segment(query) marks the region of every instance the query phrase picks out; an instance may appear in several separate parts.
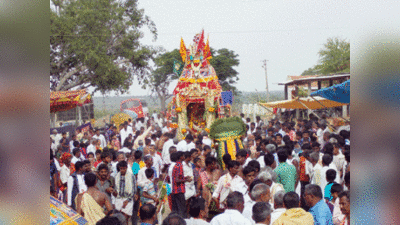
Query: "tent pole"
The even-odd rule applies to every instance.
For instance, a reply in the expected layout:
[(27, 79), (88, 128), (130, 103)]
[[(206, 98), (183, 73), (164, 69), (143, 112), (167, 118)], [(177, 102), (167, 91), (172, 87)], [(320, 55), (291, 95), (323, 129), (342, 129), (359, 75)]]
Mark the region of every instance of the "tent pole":
[[(312, 98), (316, 101), (321, 105), (326, 108), (329, 108), (324, 105), (319, 101), (312, 96), (309, 96)], [(341, 118), (344, 119), (346, 122), (350, 122), (348, 120), (342, 117)], [(346, 107), (348, 106), (346, 105), (345, 105)]]
[(259, 105), (264, 108), (273, 113), (274, 112), (270, 109), (260, 104)]
[(273, 111), (270, 109), (260, 104), (259, 105), (271, 113), (272, 114), (271, 118), (273, 115)]
[[(310, 113), (313, 113), (317, 118), (321, 120), (321, 118), (312, 110), (308, 107), (306, 106), (308, 105), (306, 105), (298, 99), (297, 100), (297, 101), (309, 110), (312, 112)], [(329, 124), (327, 122), (327, 126), (328, 126), (332, 129), (333, 129), (334, 132), (336, 132), (336, 129)]]

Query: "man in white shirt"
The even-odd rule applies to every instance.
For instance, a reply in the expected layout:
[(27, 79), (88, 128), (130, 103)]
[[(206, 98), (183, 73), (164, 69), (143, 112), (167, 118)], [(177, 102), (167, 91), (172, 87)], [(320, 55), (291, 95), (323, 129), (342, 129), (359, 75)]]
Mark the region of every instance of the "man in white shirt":
[(207, 132), (203, 132), (202, 136), (203, 134), (202, 144), (205, 145), (211, 146), (212, 144), (212, 140), (208, 137), (208, 133)]
[(169, 164), (171, 163), (169, 150), (171, 146), (175, 145), (174, 144), (173, 139), (173, 134), (167, 132), (166, 137), (169, 139), (164, 142), (164, 143), (162, 151), (162, 159), (164, 163), (165, 164)]
[(110, 164), (111, 164), (111, 168), (110, 175), (111, 176), (115, 178), (115, 176), (116, 176), (118, 172), (117, 167), (118, 162), (120, 161), (124, 161), (125, 158), (123, 153), (118, 152), (116, 157), (115, 158), (114, 160), (114, 155), (113, 157), (112, 155), (113, 159)]
[(130, 153), (132, 153), (132, 150), (133, 144), (129, 142), (127, 142), (127, 145), (120, 149), (118, 152), (121, 152), (125, 154)]
[(254, 122), (251, 122), (249, 128), (249, 130), (247, 132), (248, 135), (250, 135), (254, 133), (255, 131), (256, 133), (256, 127)]
[(322, 166), (318, 163), (319, 159), (319, 155), (320, 156), (318, 152), (314, 152), (310, 154), (310, 161), (313, 166), (313, 169), (310, 182), (311, 184), (315, 184), (320, 186), (322, 191)]
[(71, 160), (71, 163), (75, 164), (79, 161), (83, 161), (85, 159), (83, 158), (82, 160), (80, 149), (78, 148), (74, 148), (72, 152), (73, 154), (73, 156)]
[(226, 174), (220, 177), (218, 181), (217, 185), (213, 193), (212, 197), (217, 201), (224, 205), (224, 203), (226, 199), (229, 194), (230, 193), (234, 191), (240, 191), (241, 185), (243, 182), (243, 180), (238, 174), (240, 166), (240, 163), (236, 161), (231, 161), (229, 162), (228, 162), (227, 166), (229, 173)]
[(132, 125), (133, 125), (132, 120), (129, 118), (128, 117), (127, 129), (129, 132), (133, 134), (134, 132)]
[(123, 146), (125, 140), (129, 135), (130, 133), (133, 137), (134, 136), (134, 132), (132, 127), (126, 122), (123, 124), (123, 128), (120, 130), (119, 134), (120, 132), (121, 142), (121, 146)]
[(245, 121), (246, 125), (250, 126), (248, 127), (250, 128), (251, 123), (251, 119), (247, 117), (246, 119), (246, 123)]
[(58, 133), (56, 129), (53, 129), (52, 133), (54, 134), (50, 135), (51, 136), (53, 140), (57, 147), (60, 143), (61, 138), (62, 140), (62, 135), (59, 133)]
[(76, 135), (74, 134), (73, 134), (70, 142), (69, 143), (70, 152), (73, 152), (71, 151), (75, 148), (74, 144), (74, 141), (78, 140), (77, 139)]
[(285, 191), (284, 190), (280, 190), (282, 191), (278, 191), (273, 197), (274, 201), (274, 208), (271, 214), (271, 224), (273, 224), (275, 220), (279, 218), (286, 210), (283, 203), (283, 196), (285, 195)]
[[(170, 183), (170, 184), (172, 184), (172, 173), (173, 169), (176, 164), (177, 158), (176, 151), (177, 153), (176, 148), (172, 147), (170, 149), (170, 155), (171, 163), (168, 168), (168, 175)], [(172, 191), (173, 186), (171, 185), (171, 191)]]
[(153, 127), (154, 126), (150, 126), (143, 134), (138, 136), (135, 140), (134, 144), (133, 149), (138, 149), (139, 145), (139, 141), (143, 141), (143, 143), (145, 139)]
[(252, 212), (253, 216), (252, 217), (256, 224), (257, 225), (269, 225), (271, 220), (271, 208), (269, 204), (265, 202), (257, 202), (253, 207)]
[[(345, 163), (345, 157), (340, 150), (340, 146), (339, 143), (334, 143), (336, 144), (333, 144), (334, 149), (333, 150), (333, 161), (332, 163), (336, 166), (337, 170), (338, 171), (342, 171), (342, 169)], [(339, 177), (339, 174), (338, 175)]]
[(196, 148), (196, 144), (192, 141), (194, 140), (193, 137), (190, 141), (189, 143), (188, 141), (187, 147), (187, 151), (191, 151), (191, 150)]
[(264, 124), (260, 117), (261, 116), (256, 116), (256, 127), (257, 127), (261, 128)]
[(164, 134), (172, 131), (172, 129), (170, 127), (170, 122), (168, 121), (163, 123), (162, 133)]
[(142, 126), (143, 127), (144, 127), (143, 122), (142, 124), (141, 120), (138, 119), (136, 125), (136, 130), (140, 130)]
[(243, 122), (244, 123), (246, 124), (245, 114), (243, 113), (240, 114), (240, 115)]
[(258, 183), (260, 184), (256, 184), (250, 192), (251, 201), (245, 202), (245, 204), (244, 209), (242, 215), (254, 224), (257, 222), (253, 220), (252, 215), (252, 210), (254, 205), (258, 202), (264, 202), (268, 203), (270, 200), (270, 187), (267, 185), (263, 183)]
[(150, 152), (149, 156), (151, 156), (153, 160), (153, 167), (155, 170), (154, 178), (159, 178), (160, 176), (161, 171), (163, 164), (161, 157), (157, 154), (156, 153), (154, 144), (150, 144), (152, 145), (149, 145), (149, 152)]
[(335, 182), (338, 183), (340, 182), (340, 177), (337, 169), (334, 163), (332, 163), (332, 156), (329, 154), (324, 154), (322, 158), (322, 162), (323, 166), (321, 170), (321, 185), (318, 185), (322, 188), (323, 187), (322, 191), (323, 190), (325, 190), (325, 186), (329, 183), (328, 182), (326, 179), (326, 172), (330, 169), (331, 169), (335, 170), (337, 175), (336, 174)]
[(58, 144), (55, 143), (52, 136), (51, 138), (50, 136), (50, 141), (52, 153), (55, 155), (57, 151)]
[(277, 132), (280, 133), (282, 136), (283, 138), (286, 134), (285, 129), (286, 131), (285, 125), (286, 127), (286, 124), (282, 124), (281, 129)]
[(96, 129), (96, 130), (95, 134), (96, 133), (93, 137), (93, 138), (101, 140), (100, 141), (100, 146), (103, 150), (107, 145), (107, 142), (104, 136), (105, 135), (100, 134), (100, 129)]
[(323, 140), (323, 133), (326, 128), (326, 125), (324, 124), (319, 124), (318, 127), (316, 134), (317, 135), (317, 139), (318, 143), (322, 144)]
[(145, 174), (146, 169), (151, 168), (152, 168), (153, 164), (153, 158), (149, 155), (148, 155), (144, 157), (143, 160), (146, 166), (140, 169), (138, 173), (137, 180), (138, 187), (139, 187), (143, 188), (146, 183), (147, 179), (148, 180)]
[(82, 167), (83, 167), (84, 163), (78, 161), (75, 165), (76, 172), (75, 172), (70, 176), (68, 177), (67, 186), (67, 204), (70, 206), (75, 210), (76, 210), (75, 201), (75, 197), (80, 193), (84, 193), (87, 189), (87, 187), (85, 183), (84, 178)]
[(187, 151), (189, 152), (185, 152), (185, 159), (186, 160), (182, 161), (184, 177), (188, 177), (186, 176), (192, 177), (192, 179), (190, 182), (186, 181), (185, 184), (185, 200), (187, 200), (195, 195), (196, 195), (196, 190), (194, 182), (194, 178), (193, 169), (192, 165), (193, 165), (190, 161), (192, 157), (190, 156), (192, 155), (191, 152)]
[(243, 168), (247, 166), (249, 162), (253, 160), (250, 155), (245, 161), (244, 165), (243, 163)]
[[(72, 157), (70, 153), (66, 153), (65, 151), (61, 157), (60, 161), (61, 160), (63, 164), (63, 165), (60, 170), (60, 179), (62, 184), (66, 187), (67, 187), (67, 182), (70, 175), (70, 167), (71, 159)], [(63, 195), (63, 199), (64, 201), (68, 200), (66, 198), (67, 190), (64, 190)]]
[(153, 110), (153, 112), (152, 116), (154, 120), (158, 120), (158, 115), (155, 110), (154, 112)]
[(191, 150), (190, 146), (191, 147), (195, 148), (195, 143), (191, 144), (193, 140), (193, 138), (191, 134), (188, 134), (185, 139), (179, 142), (177, 146), (177, 150), (179, 151), (186, 152), (186, 151), (190, 151)]
[(119, 132), (121, 140), (121, 146), (122, 146), (125, 140), (128, 136), (129, 133), (127, 129), (127, 125), (123, 124), (123, 127)]
[(96, 149), (95, 145), (97, 144), (97, 139), (92, 139), (90, 142), (90, 143), (87, 148), (87, 154), (91, 152), (95, 155)]
[(251, 225), (252, 223), (242, 215), (244, 207), (244, 201), (243, 194), (239, 192), (236, 191), (231, 193), (227, 196), (227, 208), (224, 212), (224, 213), (218, 215), (213, 218), (210, 223), (212, 225), (227, 225), (225, 224), (234, 225)]

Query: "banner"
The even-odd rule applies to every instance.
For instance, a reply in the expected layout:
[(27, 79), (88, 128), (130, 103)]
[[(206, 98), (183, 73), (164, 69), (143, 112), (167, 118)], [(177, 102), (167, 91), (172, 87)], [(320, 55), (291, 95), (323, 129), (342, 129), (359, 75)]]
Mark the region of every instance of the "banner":
[(91, 129), (89, 128), (92, 128), (92, 126), (90, 122), (88, 123), (87, 123), (78, 127), (77, 128), (77, 129), (80, 128), (82, 133), (87, 132)]
[(75, 135), (75, 125), (66, 125), (68, 126), (64, 126), (55, 128), (50, 128), (50, 134), (52, 134), (52, 132), (54, 129), (58, 131), (56, 132), (60, 134), (66, 131), (67, 137), (71, 137), (74, 133)]

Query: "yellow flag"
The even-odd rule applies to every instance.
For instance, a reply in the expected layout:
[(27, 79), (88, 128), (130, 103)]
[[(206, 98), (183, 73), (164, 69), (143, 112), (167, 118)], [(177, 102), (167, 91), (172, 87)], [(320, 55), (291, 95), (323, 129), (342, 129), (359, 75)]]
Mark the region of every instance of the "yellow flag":
[(210, 60), (212, 58), (209, 45), (209, 40), (207, 37), (207, 41), (206, 44), (204, 48), (204, 58), (208, 60)]
[(182, 61), (185, 62), (186, 60), (186, 48), (182, 37), (181, 39), (180, 50), (181, 58), (182, 56)]

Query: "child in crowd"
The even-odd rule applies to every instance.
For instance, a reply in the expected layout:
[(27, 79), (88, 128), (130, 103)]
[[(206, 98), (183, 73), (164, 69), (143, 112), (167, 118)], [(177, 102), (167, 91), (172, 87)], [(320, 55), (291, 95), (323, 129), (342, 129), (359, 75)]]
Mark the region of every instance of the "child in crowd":
[(137, 175), (139, 171), (144, 165), (144, 163), (142, 161), (142, 157), (143, 153), (140, 151), (135, 151), (134, 154), (134, 161), (132, 165), (132, 170), (133, 174), (137, 177)]
[(96, 161), (94, 163), (94, 167), (97, 168), (98, 164), (102, 162), (101, 158), (102, 152), (101, 150), (96, 150), (95, 154), (96, 156)]
[(155, 184), (151, 181), (154, 179), (154, 170), (150, 168), (149, 168), (145, 170), (145, 174), (147, 179), (143, 187), (142, 192), (142, 199), (141, 197), (142, 204), (146, 204), (149, 203), (154, 205), (158, 204), (159, 200), (158, 200), (156, 191), (154, 185)]

